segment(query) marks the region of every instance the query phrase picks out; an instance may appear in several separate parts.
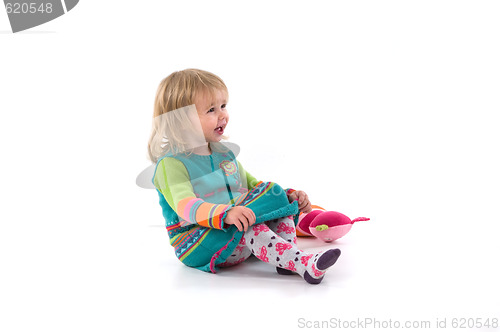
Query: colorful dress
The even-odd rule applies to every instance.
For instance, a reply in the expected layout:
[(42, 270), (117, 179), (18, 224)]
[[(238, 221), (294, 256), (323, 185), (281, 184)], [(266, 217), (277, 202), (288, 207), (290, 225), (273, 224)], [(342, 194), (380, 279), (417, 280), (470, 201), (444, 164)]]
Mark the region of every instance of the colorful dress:
[(212, 155), (201, 155), (180, 153), (175, 155), (168, 153), (157, 161), (153, 182), (157, 190), (171, 244), (178, 259), (188, 266), (212, 273), (217, 272), (217, 265), (224, 262), (237, 246), (243, 235), (234, 225), (224, 225), (224, 217), (233, 206), (242, 205), (252, 209), (256, 216), (256, 224), (283, 217), (294, 215), (295, 224), (298, 220), (298, 209), (296, 201), (289, 203), (286, 192), (276, 183), (259, 181), (249, 174), (236, 159), (233, 152), (220, 143), (211, 143)]

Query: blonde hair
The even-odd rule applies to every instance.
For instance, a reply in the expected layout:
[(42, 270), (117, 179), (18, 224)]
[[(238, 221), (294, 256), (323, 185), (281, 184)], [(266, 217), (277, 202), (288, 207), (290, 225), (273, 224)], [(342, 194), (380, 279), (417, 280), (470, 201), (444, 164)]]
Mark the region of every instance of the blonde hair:
[[(197, 69), (187, 69), (172, 73), (161, 81), (157, 90), (154, 105), (154, 109), (152, 131), (148, 144), (148, 152), (150, 160), (155, 163), (164, 155), (168, 152), (176, 153), (190, 150), (189, 145), (183, 138), (183, 133), (191, 128), (188, 113), (189, 107), (193, 105), (196, 97), (199, 93), (207, 93), (213, 97), (219, 91), (223, 91), (227, 94), (227, 88), (221, 78), (209, 72)], [(181, 110), (181, 112), (171, 112), (176, 110)]]

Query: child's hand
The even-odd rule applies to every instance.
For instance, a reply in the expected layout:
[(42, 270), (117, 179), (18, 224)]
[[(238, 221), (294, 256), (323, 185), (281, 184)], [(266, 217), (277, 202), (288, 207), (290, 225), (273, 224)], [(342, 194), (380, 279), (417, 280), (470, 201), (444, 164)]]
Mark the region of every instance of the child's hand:
[(235, 225), (239, 231), (247, 231), (249, 227), (253, 225), (256, 221), (256, 217), (253, 211), (249, 208), (242, 206), (235, 206), (228, 211), (223, 223)]
[(300, 190), (299, 190), (292, 192), (288, 197), (289, 201), (292, 202), (295, 200), (298, 200), (298, 205), (300, 212), (307, 213), (311, 212), (312, 210), (311, 204), (306, 193)]

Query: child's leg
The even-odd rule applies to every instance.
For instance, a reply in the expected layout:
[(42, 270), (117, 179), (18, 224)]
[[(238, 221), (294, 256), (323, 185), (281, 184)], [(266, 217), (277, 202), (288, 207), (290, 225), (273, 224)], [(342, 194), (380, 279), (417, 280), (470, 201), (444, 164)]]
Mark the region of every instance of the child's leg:
[(251, 227), (244, 235), (246, 246), (250, 248), (253, 254), (262, 261), (269, 263), (275, 266), (296, 272), (304, 278), (309, 283), (316, 284), (320, 283), (326, 270), (335, 263), (340, 254), (340, 249), (333, 249), (315, 254), (309, 254), (299, 249), (293, 241), (289, 242), (270, 229), (268, 225), (264, 224), (259, 224)]
[(243, 236), (241, 240), (233, 252), (224, 262), (217, 265), (219, 267), (227, 267), (236, 265), (244, 261), (252, 255), (251, 251), (250, 250), (245, 244), (245, 239)]
[[(274, 232), (285, 240), (296, 245), (297, 244), (296, 229), (295, 224), (293, 220), (293, 216), (289, 216), (287, 217), (281, 218), (266, 222), (270, 229), (274, 231)], [(276, 269), (279, 274), (284, 275), (293, 275), (294, 273), (293, 271), (282, 268), (277, 265)]]
[(296, 245), (297, 243), (296, 231), (295, 224), (293, 220), (293, 215), (288, 217), (281, 218), (266, 222), (266, 223), (272, 231), (273, 231), (282, 238), (287, 241), (291, 243)]

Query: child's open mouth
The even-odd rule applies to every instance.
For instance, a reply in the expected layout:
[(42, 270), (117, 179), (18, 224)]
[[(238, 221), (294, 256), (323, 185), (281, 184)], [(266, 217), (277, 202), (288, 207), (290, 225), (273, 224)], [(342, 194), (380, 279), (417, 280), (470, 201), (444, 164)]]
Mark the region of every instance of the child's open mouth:
[(218, 126), (215, 130), (216, 133), (220, 135), (223, 135), (224, 131), (224, 129), (221, 125), (219, 128)]

